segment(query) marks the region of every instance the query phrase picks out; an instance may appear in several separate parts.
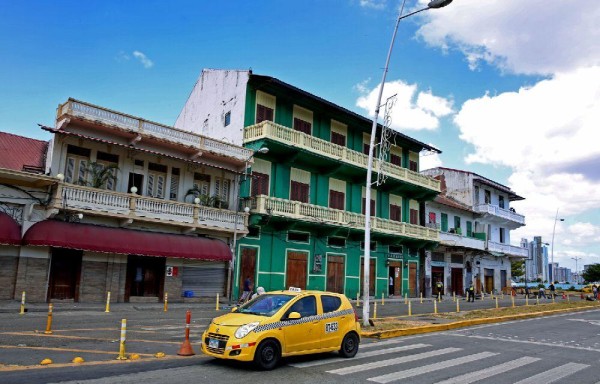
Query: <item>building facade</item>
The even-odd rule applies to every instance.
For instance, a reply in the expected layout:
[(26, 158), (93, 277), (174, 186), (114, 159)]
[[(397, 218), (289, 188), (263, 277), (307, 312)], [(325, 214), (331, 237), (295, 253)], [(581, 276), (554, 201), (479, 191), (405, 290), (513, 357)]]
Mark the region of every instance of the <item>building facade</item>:
[(425, 203), (424, 211), (428, 226), (439, 228), (441, 241), (437, 247), (426, 255), (425, 281), (429, 283), (426, 288), (436, 294), (436, 282), (442, 282), (446, 294), (464, 294), (466, 289), (472, 282), (477, 292), (499, 292), (510, 286), (511, 274), (511, 260), (527, 258), (528, 252), (527, 248), (510, 245), (510, 231), (525, 225), (525, 218), (510, 208), (510, 201), (523, 199), (507, 187), (474, 173), (460, 170), (439, 167), (420, 172), (441, 181), (441, 194), (435, 200)]
[[(291, 286), (340, 292), (354, 298), (362, 289), (364, 228), (365, 186), (370, 135), (372, 121), (326, 100), (272, 77), (255, 75), (251, 71), (203, 70), (175, 124), (177, 128), (223, 139), (259, 152), (241, 189), (241, 210), (247, 207), (250, 213), (248, 235), (237, 241), (234, 286), (234, 294), (239, 295), (243, 279), (250, 278), (256, 287), (261, 286), (268, 290), (282, 289)], [(370, 295), (419, 295), (422, 264), (420, 255), (439, 241), (439, 230), (425, 226), (422, 204), (439, 194), (439, 181), (418, 173), (419, 151), (436, 149), (397, 132), (391, 139), (389, 151), (375, 161), (374, 169), (386, 179), (384, 184), (374, 189), (370, 203), (373, 214), (371, 223)]]
[(529, 250), (528, 257), (526, 261), (526, 275), (527, 281), (540, 281), (542, 282), (549, 281), (549, 273), (548, 254), (547, 243), (543, 243), (541, 236), (536, 236), (533, 241), (526, 243)]
[[(46, 161), (35, 169), (15, 166), (0, 169), (2, 197), (3, 216), (11, 218), (14, 240), (0, 242), (3, 281), (12, 282), (8, 298), (17, 298), (25, 290), (29, 301), (68, 300), (87, 302), (104, 301), (110, 291), (112, 301), (160, 301), (167, 293), (170, 301), (180, 301), (187, 297), (227, 295), (230, 279), (231, 247), (237, 235), (247, 233), (247, 214), (236, 210), (239, 180), (253, 152), (248, 149), (70, 98), (58, 107), (55, 127), (41, 127), (54, 135), (41, 155)], [(16, 154), (21, 150), (13, 145), (11, 151)]]

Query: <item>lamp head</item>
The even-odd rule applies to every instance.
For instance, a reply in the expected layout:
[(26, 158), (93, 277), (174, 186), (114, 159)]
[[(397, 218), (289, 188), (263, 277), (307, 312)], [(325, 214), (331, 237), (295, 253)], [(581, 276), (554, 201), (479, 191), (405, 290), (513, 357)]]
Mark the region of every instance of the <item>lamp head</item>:
[(249, 207), (245, 207), (244, 210), (245, 213), (249, 213), (250, 212), (250, 208)]
[(130, 192), (133, 194), (137, 194), (138, 190), (137, 187), (133, 186), (130, 188)]
[(63, 182), (61, 181), (64, 181), (65, 177), (64, 174), (60, 173), (56, 175), (56, 177), (59, 181)]
[(428, 8), (432, 8), (435, 9), (444, 7), (450, 4), (453, 0), (433, 0), (428, 3)]
[(258, 153), (265, 154), (269, 152), (269, 148), (267, 147), (261, 147), (261, 148), (255, 151), (255, 153)]
[(198, 197), (194, 198), (194, 203), (198, 205), (199, 203), (200, 205), (200, 199), (201, 198)]

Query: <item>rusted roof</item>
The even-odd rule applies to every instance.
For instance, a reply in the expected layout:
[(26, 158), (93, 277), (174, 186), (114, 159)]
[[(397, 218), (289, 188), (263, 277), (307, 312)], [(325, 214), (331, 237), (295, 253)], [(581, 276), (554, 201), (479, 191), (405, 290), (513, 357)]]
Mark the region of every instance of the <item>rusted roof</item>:
[(37, 173), (44, 173), (45, 168), (46, 154), (48, 146), (48, 142), (40, 140), (25, 137), (5, 132), (0, 132), (0, 163), (0, 168)]
[(440, 194), (434, 199), (434, 202), (440, 204), (455, 208), (466, 211), (473, 212), (472, 208), (457, 201), (450, 197)]

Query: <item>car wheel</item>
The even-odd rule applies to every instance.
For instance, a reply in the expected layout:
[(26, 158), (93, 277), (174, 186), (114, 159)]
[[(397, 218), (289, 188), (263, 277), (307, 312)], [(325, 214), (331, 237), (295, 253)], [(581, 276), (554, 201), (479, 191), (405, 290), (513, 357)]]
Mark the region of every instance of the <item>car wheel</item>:
[(254, 358), (254, 362), (260, 369), (265, 370), (270, 370), (276, 367), (280, 359), (280, 349), (279, 345), (276, 341), (272, 340), (266, 340), (261, 342), (256, 351)]
[(350, 358), (354, 357), (357, 353), (359, 348), (359, 341), (358, 336), (354, 333), (348, 333), (344, 338), (339, 352), (341, 356), (346, 358)]

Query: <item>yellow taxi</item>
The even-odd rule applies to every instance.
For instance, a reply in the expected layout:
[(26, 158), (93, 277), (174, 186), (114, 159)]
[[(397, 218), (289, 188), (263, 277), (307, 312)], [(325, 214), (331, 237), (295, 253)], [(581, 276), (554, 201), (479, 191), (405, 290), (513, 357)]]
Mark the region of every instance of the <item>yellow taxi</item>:
[(337, 293), (318, 291), (303, 291), (297, 288), (290, 288), (289, 290), (275, 291), (262, 294), (238, 308), (233, 308), (232, 312), (213, 319), (207, 330), (203, 333), (201, 347), (203, 353), (216, 358), (244, 361), (253, 361), (259, 368), (267, 370), (275, 368), (282, 357), (337, 351), (344, 357), (350, 358), (355, 356), (358, 350), (360, 341), (360, 325), (356, 314), (346, 296)]

